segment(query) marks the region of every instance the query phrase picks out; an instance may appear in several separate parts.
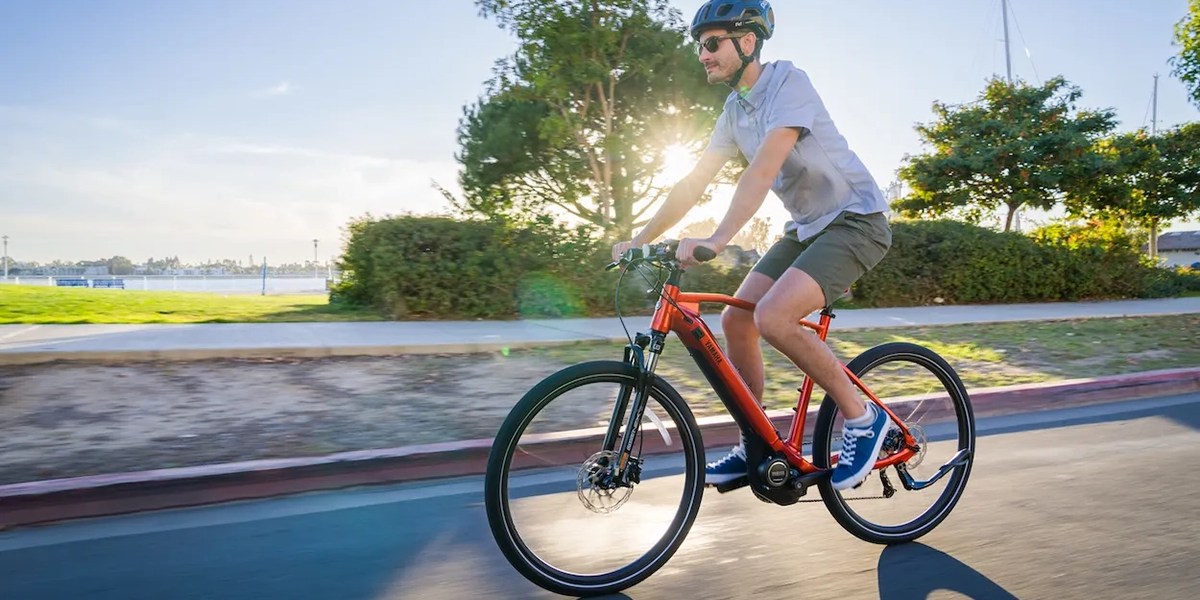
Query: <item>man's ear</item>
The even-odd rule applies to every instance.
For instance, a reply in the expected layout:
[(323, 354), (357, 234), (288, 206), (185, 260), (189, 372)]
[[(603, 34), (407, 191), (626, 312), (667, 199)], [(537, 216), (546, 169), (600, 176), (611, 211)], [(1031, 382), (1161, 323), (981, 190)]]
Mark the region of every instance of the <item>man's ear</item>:
[(742, 45), (743, 54), (747, 56), (753, 56), (757, 45), (757, 34), (752, 31), (745, 35), (735, 41)]

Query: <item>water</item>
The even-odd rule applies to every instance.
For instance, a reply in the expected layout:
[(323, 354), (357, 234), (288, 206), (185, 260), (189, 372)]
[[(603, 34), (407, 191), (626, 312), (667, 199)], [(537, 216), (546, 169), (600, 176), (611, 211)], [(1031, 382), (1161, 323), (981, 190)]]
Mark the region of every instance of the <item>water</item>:
[[(198, 292), (249, 294), (259, 294), (263, 292), (264, 286), (263, 279), (240, 276), (177, 277), (165, 276), (122, 276), (118, 277), (86, 277), (89, 281), (98, 280), (120, 279), (124, 281), (126, 290)], [(265, 292), (270, 295), (289, 294), (322, 294), (327, 292), (325, 278), (298, 277), (270, 277), (266, 279)], [(0, 277), (0, 284), (51, 286), (56, 278), (40, 276), (38, 277), (10, 277), (6, 280)]]

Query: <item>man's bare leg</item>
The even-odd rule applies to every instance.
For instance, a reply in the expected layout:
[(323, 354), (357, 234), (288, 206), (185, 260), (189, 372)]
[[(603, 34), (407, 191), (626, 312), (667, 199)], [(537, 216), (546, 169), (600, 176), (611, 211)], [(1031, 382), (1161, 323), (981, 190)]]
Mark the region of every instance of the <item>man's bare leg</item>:
[[(760, 344), (760, 336), (755, 321), (755, 315), (749, 311), (730, 306), (722, 312), (722, 327), (726, 345), (727, 354), (732, 364), (739, 372), (756, 399), (762, 404), (764, 389), (764, 367)], [(775, 282), (769, 277), (759, 272), (750, 272), (739, 288), (734, 297), (757, 304), (767, 293)]]
[(805, 272), (791, 267), (771, 288), (758, 304), (755, 313), (755, 324), (764, 339), (787, 357), (832, 396), (846, 419), (857, 419), (866, 413), (865, 404), (830, 348), (810, 330), (799, 324), (800, 320), (826, 304), (821, 286)]
[[(755, 324), (754, 312), (728, 306), (722, 314), (722, 324), (728, 358), (761, 405), (764, 388), (764, 372), (759, 333)], [(706, 466), (706, 482), (712, 485), (719, 485), (745, 479), (747, 470), (744, 440), (723, 458)], [(752, 271), (743, 282), (735, 296), (740, 299), (757, 303), (770, 289), (774, 282), (770, 277)]]

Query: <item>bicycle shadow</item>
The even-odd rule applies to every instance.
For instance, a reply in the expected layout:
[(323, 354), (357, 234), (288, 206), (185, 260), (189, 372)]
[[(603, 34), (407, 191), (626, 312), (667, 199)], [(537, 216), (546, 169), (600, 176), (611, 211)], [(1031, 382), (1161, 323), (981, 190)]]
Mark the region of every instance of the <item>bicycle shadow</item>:
[(936, 591), (943, 590), (956, 592), (967, 598), (1013, 600), (1018, 598), (978, 571), (945, 553), (919, 543), (912, 543), (886, 547), (881, 554), (877, 570), (880, 596), (880, 600), (924, 600)]

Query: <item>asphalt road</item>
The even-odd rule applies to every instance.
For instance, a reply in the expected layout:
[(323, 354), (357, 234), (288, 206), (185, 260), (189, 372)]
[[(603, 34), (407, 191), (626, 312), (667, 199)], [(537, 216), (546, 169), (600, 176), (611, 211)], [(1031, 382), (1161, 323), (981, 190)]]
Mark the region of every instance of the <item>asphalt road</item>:
[[(964, 497), (948, 520), (917, 543), (887, 548), (858, 541), (840, 528), (818, 502), (782, 508), (761, 503), (744, 490), (724, 495), (708, 492), (696, 523), (679, 553), (659, 572), (617, 599), (790, 597), (795, 598), (1123, 598), (1183, 599), (1200, 597), (1200, 488), (1192, 475), (1200, 459), (1200, 394), (1181, 396), (980, 421), (977, 461)], [(557, 598), (528, 583), (508, 565), (492, 542), (481, 503), (481, 480), (473, 478), (436, 483), (361, 489), (87, 521), (0, 532), (0, 599), (328, 598), (351, 600), (385, 598)]]

